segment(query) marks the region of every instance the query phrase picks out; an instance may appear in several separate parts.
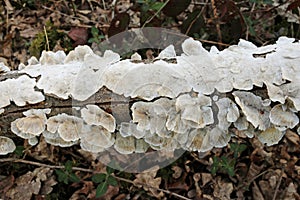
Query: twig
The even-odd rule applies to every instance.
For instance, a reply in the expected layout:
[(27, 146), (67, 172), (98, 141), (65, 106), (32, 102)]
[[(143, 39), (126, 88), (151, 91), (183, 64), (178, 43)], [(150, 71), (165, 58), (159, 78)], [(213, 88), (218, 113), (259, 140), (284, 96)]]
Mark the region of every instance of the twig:
[(43, 26), (46, 40), (47, 50), (50, 51), (50, 49), (48, 37), (47, 33), (46, 28), (47, 27)]
[(147, 24), (151, 22), (154, 18), (156, 16), (157, 16), (160, 11), (167, 5), (170, 0), (167, 0), (161, 7), (158, 11), (157, 9), (157, 12), (146, 21), (141, 28), (144, 28), (146, 25)]
[[(203, 7), (199, 13), (196, 17), (190, 24), (188, 28), (185, 33), (187, 35), (189, 32), (191, 28), (199, 17), (201, 16), (205, 8), (205, 6), (203, 6)], [(206, 2), (207, 4), (207, 1)]]
[[(26, 164), (33, 165), (41, 167), (45, 167), (53, 169), (65, 169), (65, 166), (51, 165), (46, 164), (33, 161), (30, 161), (22, 159), (8, 158), (2, 158), (4, 159), (0, 159), (0, 163), (5, 162), (23, 163)], [(139, 184), (146, 187), (155, 189), (162, 192), (179, 198), (185, 200), (192, 200), (183, 196), (172, 192), (168, 190), (158, 188), (142, 183), (137, 183)], [(97, 173), (95, 170), (77, 167), (72, 167), (72, 170), (93, 173), (93, 174)], [(123, 181), (135, 185), (136, 183), (131, 180), (116, 176), (117, 175), (112, 175), (112, 176), (121, 181)]]
[(222, 43), (222, 34), (220, 29), (220, 25), (218, 16), (217, 9), (215, 4), (215, 0), (211, 0), (211, 3), (213, 12), (214, 18), (216, 22), (216, 26), (218, 37), (219, 44), (220, 43)]
[[(7, 162), (22, 163), (26, 164), (33, 165), (41, 167), (45, 167), (53, 169), (64, 169), (65, 167), (66, 166), (50, 165), (46, 164), (33, 161), (30, 161), (22, 159), (8, 158), (3, 158), (5, 159), (0, 159), (0, 163), (3, 162)], [(95, 171), (90, 169), (88, 169), (77, 167), (72, 167), (73, 170), (86, 172), (95, 173)]]
[[(72, 16), (68, 15), (57, 10), (54, 10), (43, 5), (42, 4), (42, 8), (43, 8), (52, 12), (54, 12), (58, 13), (63, 16), (69, 17), (73, 19), (82, 20), (80, 17)], [(100, 22), (98, 20), (98, 22), (90, 19), (90, 23), (91, 22), (96, 24)], [(87, 27), (91, 27), (93, 26), (87, 25), (85, 26)]]
[(134, 185), (138, 184), (146, 187), (155, 189), (159, 191), (161, 191), (167, 194), (175, 196), (181, 199), (188, 200), (192, 200), (181, 195), (171, 192), (171, 191), (158, 188), (142, 183), (138, 182), (139, 183), (136, 183), (131, 180), (120, 177), (113, 175), (111, 176), (113, 176), (117, 179), (121, 181), (122, 181), (133, 184)]
[(282, 168), (281, 172), (278, 182), (276, 186), (276, 187), (272, 200), (276, 200), (277, 195), (279, 188), (280, 185), (282, 180), (284, 170)]

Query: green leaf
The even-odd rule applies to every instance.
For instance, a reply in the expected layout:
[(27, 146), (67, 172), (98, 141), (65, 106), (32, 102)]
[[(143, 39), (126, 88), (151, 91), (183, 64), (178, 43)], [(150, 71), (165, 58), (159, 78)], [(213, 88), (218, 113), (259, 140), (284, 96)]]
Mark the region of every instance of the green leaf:
[(235, 164), (235, 159), (230, 159), (224, 156), (223, 157), (222, 155), (221, 160), (222, 169), (226, 171), (229, 175), (230, 176), (234, 176), (235, 174), (234, 170)]
[(162, 7), (162, 5), (163, 7), (165, 3), (163, 2), (156, 2), (154, 3), (150, 6), (150, 10), (151, 9), (155, 11), (157, 11), (161, 9)]
[(90, 38), (88, 41), (88, 43), (93, 43), (93, 42), (97, 43), (97, 39), (96, 41), (95, 38)]
[(69, 175), (69, 180), (72, 182), (79, 182), (80, 180), (80, 178), (75, 175), (77, 174), (72, 173), (70, 174)]
[(107, 181), (108, 184), (113, 186), (117, 186), (118, 184), (117, 179), (116, 178), (112, 176), (108, 176)]
[(213, 158), (213, 162), (211, 170), (211, 173), (214, 175), (216, 175), (216, 173), (219, 169), (220, 165), (220, 161), (218, 157), (214, 156)]
[(107, 174), (112, 174), (114, 171), (114, 169), (108, 166), (107, 165), (106, 170)]
[(68, 184), (68, 173), (67, 175), (64, 171), (60, 170), (55, 170), (55, 171), (57, 175), (58, 181), (61, 182), (65, 182), (63, 183)]
[(91, 29), (91, 32), (93, 37), (97, 37), (99, 35), (99, 31), (94, 25)]
[(107, 175), (103, 173), (99, 173), (101, 174), (96, 174), (92, 176), (92, 181), (95, 183), (100, 183), (106, 181), (106, 179)]
[(65, 171), (71, 173), (72, 171), (73, 162), (69, 160), (65, 163)]
[(14, 152), (17, 156), (21, 157), (23, 155), (24, 147), (25, 146), (17, 146)]
[(101, 183), (97, 186), (96, 191), (96, 198), (98, 198), (102, 196), (106, 193), (108, 186), (109, 185), (105, 182), (104, 182), (102, 183)]
[(234, 158), (237, 158), (239, 155), (240, 154), (247, 149), (247, 145), (243, 144), (232, 143), (230, 144), (230, 148), (234, 153)]

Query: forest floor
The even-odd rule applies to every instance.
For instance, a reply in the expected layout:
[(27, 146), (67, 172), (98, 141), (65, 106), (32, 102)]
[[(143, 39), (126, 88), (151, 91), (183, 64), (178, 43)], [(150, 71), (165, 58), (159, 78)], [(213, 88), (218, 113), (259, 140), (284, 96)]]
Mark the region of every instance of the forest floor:
[[(279, 144), (268, 147), (260, 143), (256, 137), (250, 139), (242, 135), (232, 138), (228, 146), (224, 148), (215, 148), (207, 153), (186, 152), (177, 160), (168, 166), (151, 172), (137, 173), (128, 173), (112, 169), (94, 159), (90, 154), (80, 151), (78, 147), (61, 148), (52, 146), (41, 141), (37, 146), (30, 147), (26, 141), (19, 141), (16, 151), (9, 155), (0, 157), (0, 199), (74, 199), (206, 199), (300, 199), (300, 136), (293, 130), (288, 130)], [(265, 0), (233, 1), (229, 0), (222, 1), (218, 0), (176, 0), (163, 1), (155, 0), (141, 0), (131, 1), (127, 0), (111, 1), (82, 0), (64, 1), (44, 0), (40, 1), (26, 0), (3, 0), (0, 4), (0, 61), (13, 70), (17, 70), (20, 63), (26, 63), (31, 56), (39, 57), (43, 50), (60, 51), (68, 52), (78, 45), (89, 45), (95, 50), (102, 41), (125, 30), (150, 26), (167, 28), (200, 40), (207, 49), (214, 44), (220, 49), (238, 43), (239, 38), (246, 39), (259, 46), (274, 43), (281, 35), (300, 39), (300, 9), (300, 1), (280, 1), (276, 2)]]

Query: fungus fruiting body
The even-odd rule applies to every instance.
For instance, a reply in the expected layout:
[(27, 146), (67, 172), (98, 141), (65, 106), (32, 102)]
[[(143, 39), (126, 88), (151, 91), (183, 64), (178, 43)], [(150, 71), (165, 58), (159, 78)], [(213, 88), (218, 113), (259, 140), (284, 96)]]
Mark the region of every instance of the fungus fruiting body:
[[(63, 51), (55, 52), (43, 52), (39, 60), (33, 57), (28, 61), (28, 65), (20, 64), (19, 71), (23, 74), (16, 78), (7, 79), (0, 81), (1, 96), (0, 101), (0, 114), (3, 114), (13, 101), (19, 107), (44, 101), (47, 96), (62, 100), (72, 99), (79, 103), (87, 100), (104, 87), (113, 93), (127, 97), (132, 100), (128, 105), (128, 113), (132, 116), (130, 120), (117, 122), (113, 112), (109, 113), (101, 108), (101, 104), (92, 105), (90, 100), (87, 105), (76, 107), (77, 116), (59, 112), (49, 116), (50, 110), (29, 110), (24, 112), (25, 117), (18, 118), (11, 122), (11, 131), (20, 137), (27, 139), (32, 144), (36, 144), (38, 137), (43, 136), (48, 143), (61, 146), (70, 146), (78, 143), (83, 150), (98, 153), (114, 147), (121, 154), (145, 152), (150, 148), (157, 150), (170, 150), (181, 149), (204, 152), (216, 147), (225, 147), (236, 130), (249, 137), (257, 137), (263, 143), (270, 145), (277, 144), (288, 129), (297, 129), (300, 133), (299, 122), (300, 100), (300, 43), (293, 38), (281, 37), (275, 44), (262, 47), (258, 47), (250, 42), (242, 40), (237, 44), (221, 51), (214, 47), (208, 52), (200, 42), (189, 38), (182, 43), (182, 55), (177, 55), (173, 45), (168, 46), (152, 61), (144, 61), (138, 53), (133, 54), (130, 59), (121, 59), (120, 55), (109, 50), (105, 51), (102, 56), (96, 55), (88, 46), (78, 46), (66, 56)], [(8, 67), (0, 63), (0, 73), (10, 73)], [(4, 138), (3, 141), (12, 142)]]

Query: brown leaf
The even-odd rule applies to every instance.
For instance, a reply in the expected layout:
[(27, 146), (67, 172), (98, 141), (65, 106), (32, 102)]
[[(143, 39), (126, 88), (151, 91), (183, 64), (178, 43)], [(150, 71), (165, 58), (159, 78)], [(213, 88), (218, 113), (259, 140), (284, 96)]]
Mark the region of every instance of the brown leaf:
[(214, 191), (213, 193), (214, 197), (222, 199), (228, 199), (228, 200), (230, 199), (230, 195), (233, 191), (233, 184), (228, 182), (225, 182), (225, 181), (220, 178), (222, 177), (217, 177), (217, 179), (214, 185)]
[(13, 199), (15, 199), (30, 200), (34, 194), (35, 195), (36, 195), (40, 193), (42, 182), (46, 181), (52, 174), (53, 170), (49, 169), (51, 168), (46, 168), (42, 167), (41, 168), (37, 168), (32, 172), (28, 172), (24, 175), (21, 176), (17, 178), (15, 182), (15, 186), (9, 189), (6, 193), (6, 197)]
[(79, 45), (83, 45), (87, 43), (88, 36), (88, 32), (86, 28), (80, 27), (72, 27), (68, 34), (68, 35), (71, 39), (75, 41), (75, 44), (74, 42), (73, 47), (75, 47)]
[(266, 180), (260, 180), (258, 183), (260, 189), (262, 193), (266, 200), (267, 199), (272, 199), (274, 194), (274, 190), (270, 187), (269, 182)]
[(105, 194), (100, 198), (98, 199), (101, 200), (108, 200), (113, 199), (113, 197), (119, 193), (119, 187), (116, 187), (109, 185), (107, 190)]
[(211, 180), (212, 182), (212, 175), (209, 173), (201, 173), (202, 186), (203, 186), (210, 182)]
[(291, 142), (295, 145), (299, 146), (300, 142), (300, 136), (294, 132), (290, 130), (287, 130), (285, 134), (285, 137)]
[(152, 195), (156, 197), (156, 198), (160, 198), (164, 196), (165, 195), (161, 192), (159, 192), (154, 188), (159, 188), (159, 186), (161, 183), (161, 177), (155, 178), (156, 175), (158, 170), (159, 170), (159, 166), (155, 166), (151, 168), (150, 169), (136, 175), (136, 179), (133, 181), (135, 186), (139, 187), (143, 187), (145, 191), (150, 191)]
[(186, 191), (190, 188), (189, 187), (186, 183), (179, 181), (177, 181), (168, 185), (168, 189), (177, 189)]
[[(84, 181), (83, 184), (82, 188), (81, 188), (75, 192), (73, 194), (70, 198), (69, 200), (75, 200), (79, 199), (82, 194), (86, 196), (91, 193), (92, 193), (92, 192), (95, 188), (94, 189), (94, 185), (92, 181)], [(94, 192), (94, 196), (96, 193), (97, 192)]]
[(264, 200), (264, 198), (256, 183), (257, 182), (254, 182), (252, 188), (252, 195), (254, 196), (252, 196), (254, 200)]
[[(4, 195), (2, 194), (4, 194), (13, 186), (15, 179), (13, 175), (11, 175), (4, 178), (5, 179), (0, 180), (0, 194)], [(0, 196), (0, 198), (3, 198), (4, 200), (4, 196)]]
[(172, 176), (174, 179), (178, 179), (182, 174), (183, 170), (181, 167), (177, 166), (173, 166), (172, 169), (174, 172), (172, 175)]
[(251, 182), (251, 180), (259, 174), (264, 167), (263, 165), (260, 166), (255, 164), (255, 163), (252, 162), (250, 165), (246, 178), (247, 182)]

